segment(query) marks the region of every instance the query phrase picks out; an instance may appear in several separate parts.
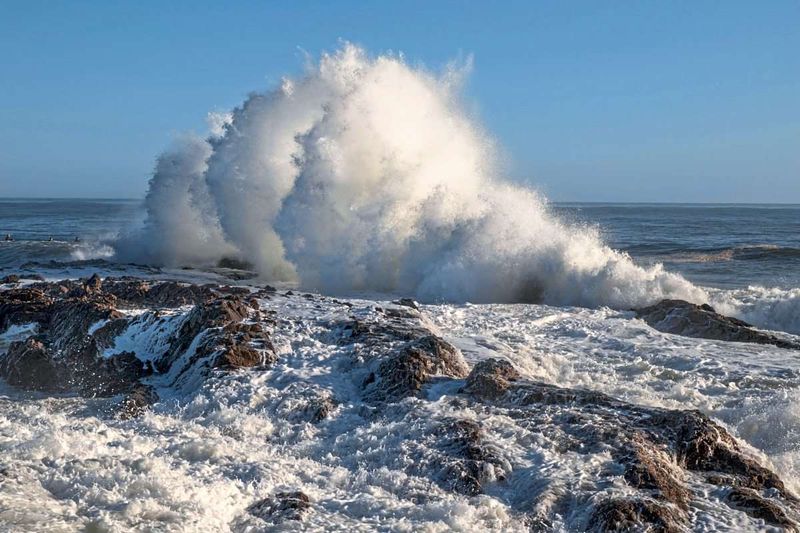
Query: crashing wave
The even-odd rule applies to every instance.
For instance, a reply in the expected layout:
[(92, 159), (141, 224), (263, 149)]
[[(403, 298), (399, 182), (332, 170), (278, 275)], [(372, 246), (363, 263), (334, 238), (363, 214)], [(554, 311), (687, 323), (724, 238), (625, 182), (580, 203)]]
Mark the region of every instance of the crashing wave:
[(254, 94), (228, 116), (220, 117), (208, 139), (190, 139), (160, 157), (147, 196), (148, 218), (142, 230), (116, 243), (118, 259), (171, 266), (208, 265), (230, 256), (253, 264), (265, 279), (299, 282), (305, 287), (331, 293), (364, 290), (408, 293), (427, 301), (544, 301), (550, 303), (627, 307), (651, 303), (667, 296), (704, 301), (705, 292), (659, 267), (640, 268), (629, 257), (606, 246), (594, 228), (565, 224), (552, 215), (539, 194), (501, 179), (492, 142), (459, 105), (458, 91), (465, 69), (451, 68), (438, 77), (392, 56), (369, 57), (362, 49), (347, 44), (337, 54), (325, 55), (298, 80), (286, 80), (274, 91)]

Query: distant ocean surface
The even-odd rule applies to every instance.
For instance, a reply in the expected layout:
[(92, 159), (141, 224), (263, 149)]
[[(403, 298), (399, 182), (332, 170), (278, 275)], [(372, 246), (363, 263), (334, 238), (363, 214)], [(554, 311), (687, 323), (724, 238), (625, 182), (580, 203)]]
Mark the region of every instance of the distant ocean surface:
[[(667, 204), (555, 203), (551, 208), (562, 218), (572, 222), (596, 226), (611, 247), (626, 252), (643, 266), (661, 262), (669, 271), (679, 272), (698, 285), (720, 288), (741, 288), (753, 285), (786, 288), (800, 287), (800, 205)], [(29, 262), (70, 261), (111, 257), (113, 251), (109, 244), (119, 233), (137, 225), (144, 219), (143, 201), (137, 200), (52, 199), (0, 199), (0, 239), (9, 234), (14, 238), (13, 242), (0, 241), (0, 270), (7, 271)]]

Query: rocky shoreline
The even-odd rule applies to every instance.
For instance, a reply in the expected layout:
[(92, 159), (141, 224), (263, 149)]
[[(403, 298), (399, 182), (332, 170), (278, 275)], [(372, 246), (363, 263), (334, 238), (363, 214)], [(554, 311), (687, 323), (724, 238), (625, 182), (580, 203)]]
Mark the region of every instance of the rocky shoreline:
[[(231, 372), (268, 370), (280, 362), (281, 353), (274, 344), (275, 327), (282, 318), (267, 304), (274, 299), (303, 302), (322, 315), (328, 304), (342, 309), (340, 316), (325, 318), (317, 340), (347, 355), (335, 369), (353, 383), (352, 398), (315, 386), (300, 391), (279, 413), (298, 424), (323, 425), (329, 418), (357, 414), (362, 420), (387, 423), (422, 416), (426, 402), (441, 398), (435, 391), (447, 391), (448, 415), (430, 421), (422, 443), (410, 437), (401, 446), (420, 449), (419, 460), (401, 467), (410, 475), (428, 477), (439, 489), (470, 497), (496, 493), (505, 486), (504, 504), (533, 531), (553, 530), (557, 521), (587, 531), (688, 531), (697, 508), (710, 491), (732, 511), (742, 512), (768, 526), (796, 532), (800, 519), (800, 505), (780, 477), (721, 426), (699, 411), (666, 409), (635, 405), (591, 390), (563, 388), (527, 378), (508, 361), (491, 357), (469, 365), (458, 348), (443, 338), (411, 299), (355, 311), (351, 303), (315, 295), (280, 292), (270, 287), (245, 287), (125, 278), (93, 277), (52, 282), (8, 276), (0, 293), (0, 334), (14, 328), (27, 328), (23, 337), (11, 342), (0, 356), (0, 377), (14, 388), (48, 394), (72, 394), (88, 398), (114, 398), (113, 418), (128, 419), (142, 416), (159, 401), (160, 390), (191, 392), (205, 381)], [(590, 484), (539, 489), (533, 497), (513, 490), (522, 465), (495, 445), (492, 430), (473, 417), (458, 416), (463, 410), (503, 417), (513, 430), (534, 435), (538, 446), (551, 457), (602, 456), (610, 458)], [(716, 313), (712, 308), (676, 301), (666, 301), (636, 313), (651, 326), (667, 333), (796, 348), (793, 344)], [(250, 503), (231, 527), (236, 530), (290, 521), (302, 523), (314, 513), (315, 501), (300, 490), (280, 491)]]

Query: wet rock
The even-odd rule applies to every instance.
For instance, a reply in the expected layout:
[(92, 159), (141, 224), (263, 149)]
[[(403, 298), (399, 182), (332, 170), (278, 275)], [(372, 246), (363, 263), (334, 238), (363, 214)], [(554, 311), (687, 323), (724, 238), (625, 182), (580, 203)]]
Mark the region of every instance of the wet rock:
[(84, 289), (88, 292), (99, 292), (102, 287), (102, 280), (99, 275), (96, 273), (84, 282)]
[(50, 316), (46, 328), (51, 348), (56, 351), (62, 351), (69, 350), (77, 346), (87, 338), (89, 329), (95, 324), (103, 320), (109, 320), (122, 318), (123, 314), (107, 303), (71, 299), (55, 302), (50, 309)]
[(438, 337), (431, 335), (427, 336), (408, 342), (393, 354), (381, 362), (375, 374), (376, 380), (367, 385), (366, 397), (373, 400), (384, 401), (397, 401), (405, 397), (417, 395), (424, 385), (430, 381), (433, 376), (445, 376), (457, 378), (466, 377), (468, 368), (461, 354), (455, 347)]
[[(594, 391), (564, 388), (523, 379), (508, 362), (489, 359), (475, 365), (462, 392), (477, 401), (502, 409), (521, 426), (537, 432), (552, 443), (553, 449), (563, 453), (610, 454), (616, 466), (600, 473), (595, 486), (612, 485), (621, 471), (624, 480), (638, 495), (610, 499), (596, 506), (590, 525), (593, 530), (629, 530), (684, 531), (687, 511), (696, 496), (685, 479), (693, 475), (726, 489), (741, 488), (770, 491), (764, 500), (778, 509), (790, 508), (797, 513), (797, 498), (789, 492), (776, 474), (745, 453), (736, 440), (723, 428), (698, 411), (671, 410), (633, 405)], [(591, 492), (559, 497), (576, 499), (564, 504), (564, 508), (585, 504), (595, 496)]]
[(19, 288), (0, 291), (0, 332), (4, 331), (13, 325), (21, 325), (34, 322), (43, 323), (49, 321), (52, 298), (39, 289), (31, 287)]
[(588, 530), (603, 532), (609, 531), (630, 532), (648, 531), (662, 533), (681, 533), (685, 531), (682, 521), (681, 513), (670, 506), (646, 499), (622, 498), (613, 498), (604, 501), (596, 506), (589, 521)]
[(158, 401), (158, 395), (152, 387), (145, 385), (137, 384), (123, 399), (118, 408), (117, 415), (119, 419), (127, 419), (136, 418), (142, 415), (150, 406)]
[(217, 266), (220, 268), (224, 268), (238, 270), (248, 270), (248, 271), (253, 269), (253, 265), (246, 261), (235, 258), (225, 257), (218, 261)]
[(11, 274), (0, 278), (0, 284), (15, 284), (19, 282), (21, 278), (17, 275)]
[(216, 359), (213, 366), (219, 368), (242, 368), (253, 367), (265, 364), (273, 364), (277, 359), (266, 359), (263, 351), (259, 351), (246, 344), (236, 344), (234, 343), (229, 346), (225, 347)]
[(170, 281), (152, 282), (133, 278), (120, 280), (108, 279), (103, 283), (103, 293), (114, 295), (123, 304), (132, 306), (173, 308), (188, 305), (195, 305), (207, 302), (215, 297), (215, 292), (207, 286), (201, 286)]
[(708, 304), (698, 305), (681, 300), (663, 300), (657, 304), (635, 310), (637, 317), (643, 320), (655, 329), (667, 333), (690, 337), (729, 341), (775, 345), (782, 348), (795, 349), (800, 349), (800, 345), (758, 330), (746, 322), (719, 314)]
[(473, 420), (455, 419), (444, 423), (437, 432), (441, 437), (438, 447), (444, 453), (440, 461), (443, 467), (439, 482), (445, 488), (469, 496), (473, 496), (482, 493), (484, 484), (492, 482), (505, 480), (510, 470), (510, 466), (484, 439), (484, 434), (479, 424)]
[(461, 391), (483, 399), (491, 400), (500, 397), (512, 386), (512, 382), (517, 381), (521, 377), (517, 370), (508, 362), (500, 359), (486, 359), (476, 364), (468, 376), (466, 385)]
[(691, 493), (683, 481), (683, 473), (674, 460), (670, 456), (668, 450), (662, 449), (648, 438), (645, 433), (636, 433), (631, 440), (632, 455), (623, 459), (626, 465), (624, 478), (629, 485), (635, 488), (648, 491), (655, 498), (671, 502), (681, 509), (686, 510), (691, 499)]
[(410, 298), (402, 298), (393, 302), (397, 305), (409, 307), (415, 310), (419, 310), (420, 308), (418, 302)]
[(784, 509), (776, 503), (761, 496), (757, 491), (750, 488), (742, 487), (733, 487), (726, 497), (726, 502), (732, 507), (740, 510), (755, 518), (764, 520), (768, 524), (780, 527), (787, 531), (798, 531), (798, 525), (795, 521), (791, 520)]
[(278, 358), (269, 335), (260, 323), (246, 323), (252, 313), (259, 314), (245, 300), (236, 296), (224, 296), (198, 305), (190, 311), (168, 350), (156, 363), (158, 370), (164, 373), (184, 354), (199, 335), (204, 335), (192, 357), (181, 373), (187, 370), (197, 361), (210, 360), (209, 368), (229, 369), (243, 368), (274, 364)]
[(309, 511), (311, 506), (309, 497), (304, 493), (300, 491), (294, 491), (290, 492), (279, 492), (272, 496), (258, 501), (250, 505), (247, 510), (250, 514), (270, 523), (276, 524), (287, 521), (300, 521)]
[[(151, 281), (134, 278), (102, 279), (96, 274), (85, 280), (64, 280), (0, 292), (0, 331), (12, 324), (39, 323), (38, 345), (18, 346), (2, 361), (13, 385), (33, 390), (54, 391), (71, 391), (90, 396), (127, 393), (154, 370), (153, 365), (145, 365), (132, 353), (119, 353), (111, 357), (103, 357), (104, 352), (115, 345), (116, 339), (135, 319), (120, 312), (116, 306), (172, 308), (193, 304), (177, 335), (171, 336), (164, 354), (149, 354), (159, 371), (167, 372), (197, 338), (199, 342), (194, 358), (181, 372), (188, 370), (196, 360), (203, 359), (205, 367), (227, 369), (273, 364), (277, 358), (269, 335), (260, 323), (246, 323), (251, 316), (262, 321), (260, 312), (243, 299), (250, 295), (247, 289)], [(22, 362), (22, 356), (28, 357), (30, 364)], [(52, 378), (54, 385), (45, 383)]]
[(0, 376), (9, 384), (16, 387), (43, 392), (61, 392), (65, 390), (65, 384), (62, 374), (51, 358), (44, 343), (35, 337), (31, 337), (23, 341), (18, 341), (11, 343), (5, 356), (0, 359)]

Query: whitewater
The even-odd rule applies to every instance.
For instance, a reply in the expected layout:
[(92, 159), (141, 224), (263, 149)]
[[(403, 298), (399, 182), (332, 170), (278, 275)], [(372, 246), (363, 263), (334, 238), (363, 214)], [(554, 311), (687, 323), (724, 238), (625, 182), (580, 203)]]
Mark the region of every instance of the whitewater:
[[(65, 234), (54, 243), (72, 260), (50, 261), (37, 243), (23, 240), (0, 251), (28, 256), (0, 263), (1, 275), (19, 273), (22, 279), (0, 281), (0, 325), (8, 302), (46, 291), (58, 306), (116, 302), (113, 313), (79, 323), (74, 338), (93, 348), (94, 365), (130, 358), (151, 373), (137, 380), (157, 397), (134, 416), (119, 416), (131, 390), (100, 393), (67, 387), (54, 392), (0, 383), (0, 523), (7, 531), (564, 531), (596, 530), (597, 510), (614, 497), (660, 502), (658, 490), (633, 486), (628, 478), (629, 444), (615, 440), (630, 413), (699, 410), (735, 438), (741, 454), (778, 474), (790, 492), (800, 493), (800, 360), (795, 349), (682, 336), (657, 331), (631, 311), (669, 298), (707, 304), (791, 342), (800, 342), (800, 287), (755, 286), (728, 288), (701, 286), (655, 262), (646, 264), (606, 244), (601, 227), (561, 216), (540, 194), (505, 177), (495, 141), (465, 109), (460, 91), (472, 65), (454, 63), (439, 74), (411, 64), (400, 55), (374, 55), (347, 43), (269, 91), (253, 93), (232, 112), (211, 114), (209, 134), (184, 136), (157, 158), (141, 222), (112, 236), (75, 243)], [(676, 483), (692, 494), (686, 506), (665, 503), (680, 531), (782, 531), (779, 520), (730, 503), (738, 482), (674, 461)], [(181, 287), (213, 287), (219, 302), (241, 300), (248, 310), (235, 325), (215, 323), (185, 338), (207, 301), (114, 301), (106, 291), (131, 280), (178, 281)], [(603, 394), (624, 404), (559, 399), (526, 409), (469, 394), (470, 372), (492, 358), (510, 363), (527, 387), (558, 387), (563, 395)], [(390, 398), (381, 387), (410, 345), (432, 336), (454, 348), (457, 365), (425, 367), (423, 385), (412, 393)], [(226, 345), (203, 351), (214, 335), (242, 334), (238, 329), (264, 330), (258, 363), (217, 367)], [(58, 338), (60, 325), (34, 314), (0, 331), (0, 364), (26, 340)], [(681, 261), (732, 261), (729, 251), (679, 256)], [(786, 504), (776, 487), (759, 487), (759, 497)], [(481, 484), (464, 488), (462, 478), (474, 475)], [(787, 520), (799, 519), (789, 498)], [(670, 425), (651, 427), (654, 440)], [(668, 453), (655, 445), (647, 456)], [(65, 347), (53, 360), (71, 357)]]

